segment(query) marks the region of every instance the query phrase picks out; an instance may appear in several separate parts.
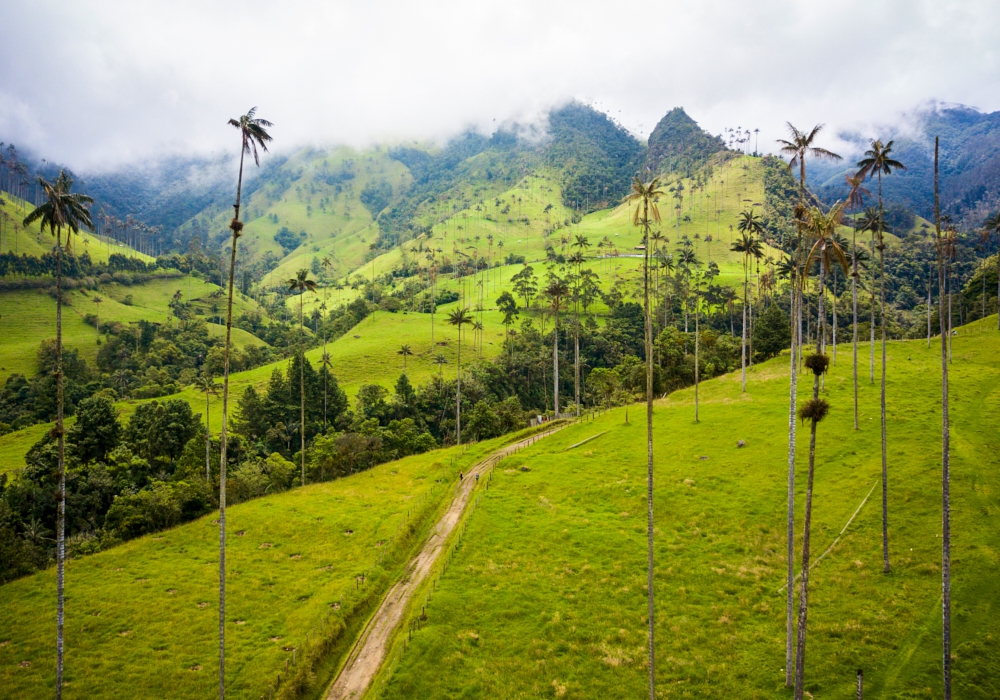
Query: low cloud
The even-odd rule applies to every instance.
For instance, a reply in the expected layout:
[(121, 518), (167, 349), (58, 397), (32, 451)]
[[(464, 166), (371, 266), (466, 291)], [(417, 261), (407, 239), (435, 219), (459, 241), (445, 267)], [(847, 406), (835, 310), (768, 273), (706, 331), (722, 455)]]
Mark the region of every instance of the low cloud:
[(0, 137), (81, 170), (96, 170), (174, 154), (209, 154), (236, 147), (235, 133), (224, 122), (254, 106), (273, 123), (276, 148), (375, 141), (443, 139), (469, 126), (485, 131), (510, 120), (531, 121), (551, 105), (573, 98), (591, 102), (643, 137), (672, 106), (680, 105), (713, 134), (729, 127), (760, 128), (760, 149), (770, 150), (789, 120), (803, 128), (825, 121), (832, 146), (839, 131), (871, 132), (932, 99), (995, 110), (998, 105), (1000, 10), (995, 2), (910, 0), (859, 1), (761, 0), (757, 3), (665, 1), (619, 6), (602, 2), (479, 1), (409, 2), (223, 2), (179, 0), (156, 4), (108, 0), (85, 3), (53, 0), (5, 4), (0, 13), (5, 38), (0, 44)]

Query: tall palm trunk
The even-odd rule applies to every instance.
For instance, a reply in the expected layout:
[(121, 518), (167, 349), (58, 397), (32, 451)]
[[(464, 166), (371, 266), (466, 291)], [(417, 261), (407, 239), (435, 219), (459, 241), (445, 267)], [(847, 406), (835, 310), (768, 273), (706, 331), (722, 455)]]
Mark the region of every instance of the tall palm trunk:
[(746, 379), (747, 355), (746, 351), (747, 339), (747, 316), (748, 294), (748, 284), (746, 266), (746, 262), (744, 262), (744, 293), (742, 333), (741, 346), (741, 392), (746, 393)]
[(56, 699), (60, 700), (62, 696), (62, 688), (64, 661), (65, 544), (66, 494), (64, 419), (64, 395), (62, 341), (62, 274), (61, 227), (57, 227), (56, 266), (57, 295), (56, 326), (56, 380), (57, 408), (56, 429), (58, 445), (58, 471), (59, 475), (57, 525), (57, 646)]
[(699, 320), (700, 314), (699, 303), (696, 295), (695, 306), (695, 343), (694, 392), (695, 422), (699, 422), (699, 381), (700, 337), (700, 329)]
[(326, 350), (327, 340), (326, 336), (324, 333), (323, 356), (323, 372), (324, 392), (323, 415), (324, 417), (323, 426), (324, 434), (327, 429), (328, 390), (328, 368), (327, 366), (328, 358)]
[(300, 374), (300, 452), (301, 474), (301, 485), (305, 487), (305, 433), (306, 429), (305, 420), (304, 379), (304, 340), (303, 317), (303, 305), (304, 289), (300, 293), (300, 321), (299, 344)]
[(553, 356), (554, 378), (553, 392), (554, 402), (554, 409), (555, 417), (558, 418), (560, 413), (559, 400), (559, 377), (558, 354), (559, 315), (558, 307), (555, 307), (554, 325), (553, 334)]
[[(811, 517), (814, 479), (816, 435), (818, 422), (816, 415), (811, 418), (809, 458), (804, 525), (797, 634), (794, 693), (794, 700), (804, 700), (804, 676), (808, 605), (808, 585), (810, 561)], [(821, 293), (818, 301), (819, 317), (819, 327), (817, 331), (817, 354), (821, 354), (825, 335), (823, 287), (825, 247), (820, 256), (820, 268), (819, 280)], [(821, 372), (814, 370), (813, 401), (818, 400), (819, 396)]]
[(833, 364), (836, 365), (837, 351), (837, 329), (838, 325), (837, 308), (837, 267), (833, 268), (833, 280), (832, 299), (831, 303), (832, 309), (832, 354)]
[(229, 228), (233, 231), (228, 286), (227, 309), (224, 354), (224, 365), (222, 395), (222, 413), (220, 433), (220, 476), (219, 499), (219, 526), (220, 530), (219, 549), (219, 700), (225, 700), (225, 621), (226, 525), (227, 434), (228, 412), (228, 399), (231, 341), (232, 313), (237, 245), (242, 226), (239, 220), (243, 168), (246, 149), (246, 138), (245, 136), (241, 153), (236, 202), (234, 206), (234, 217)]
[[(811, 420), (810, 435), (809, 463), (807, 483), (802, 556), (802, 570), (800, 580), (800, 588), (797, 633), (794, 700), (804, 700), (804, 676), (808, 602), (808, 591), (810, 556), (811, 516), (813, 491), (817, 421)], [(819, 374), (814, 377), (813, 399), (817, 399), (819, 395)]]
[(209, 483), (211, 479), (210, 474), (210, 418), (209, 414), (210, 406), (210, 395), (209, 391), (206, 391), (206, 438), (205, 443), (206, 465), (206, 482)]
[[(951, 700), (951, 600), (950, 517), (950, 429), (949, 406), (948, 349), (944, 329), (943, 317), (944, 313), (944, 298), (939, 293), (939, 319), (941, 323), (942, 421), (942, 620), (943, 624), (942, 647), (944, 700)], [(945, 268), (944, 257), (940, 239), (940, 218), (938, 184), (938, 137), (935, 141), (935, 213), (938, 244), (938, 273), (940, 289), (945, 287)]]
[(579, 314), (577, 313), (575, 332), (574, 349), (575, 391), (576, 417), (580, 418), (581, 391), (580, 388), (580, 365), (579, 342), (579, 330), (580, 326), (579, 319)]
[[(885, 280), (884, 257), (885, 243), (883, 234), (880, 229), (879, 236), (880, 316), (881, 346), (881, 385), (880, 392), (881, 438), (882, 487), (882, 521), (884, 573), (890, 573), (888, 535), (887, 476), (887, 438), (886, 393), (887, 355), (886, 342), (885, 293)], [(881, 172), (879, 178), (879, 214), (881, 223), (883, 213), (881, 179)]]
[(797, 421), (797, 346), (800, 341), (798, 327), (795, 321), (797, 312), (798, 300), (796, 272), (793, 268), (790, 278), (791, 289), (790, 298), (791, 341), (790, 356), (790, 397), (788, 466), (787, 555), (786, 609), (786, 687), (793, 686), (794, 608), (794, 517), (795, 483), (796, 433)]
[(927, 292), (927, 348), (930, 349), (931, 339), (931, 317), (932, 295), (932, 280), (930, 275), (928, 275)]
[(644, 214), (643, 218), (646, 247), (644, 254), (644, 324), (646, 372), (646, 413), (647, 435), (647, 561), (648, 617), (649, 677), (649, 699), (655, 700), (655, 623), (654, 588), (654, 527), (653, 504), (653, 377), (652, 350), (652, 321), (650, 313), (649, 280), (649, 223), (648, 202), (644, 202)]
[[(872, 266), (871, 284), (870, 293), (870, 383), (874, 384), (874, 368), (875, 346), (875, 277), (874, 266)], [(872, 253), (874, 256), (875, 246), (875, 234), (873, 230), (871, 245)]]
[(857, 262), (857, 225), (855, 219), (852, 247), (852, 311), (853, 315), (852, 328), (853, 363), (853, 387), (854, 409), (854, 429), (859, 430), (858, 389), (858, 305), (857, 282), (858, 275)]
[(461, 344), (462, 328), (459, 324), (458, 329), (457, 364), (456, 391), (456, 444), (461, 444)]

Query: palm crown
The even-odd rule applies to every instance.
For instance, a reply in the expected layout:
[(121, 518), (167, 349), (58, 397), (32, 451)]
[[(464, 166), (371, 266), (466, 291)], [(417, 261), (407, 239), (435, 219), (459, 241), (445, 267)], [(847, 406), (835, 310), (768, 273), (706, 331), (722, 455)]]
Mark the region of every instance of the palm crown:
[(38, 181), (44, 192), (45, 201), (24, 218), (23, 225), (27, 226), (36, 221), (40, 221), (40, 229), (43, 230), (48, 227), (53, 236), (64, 227), (74, 233), (78, 233), (81, 226), (92, 229), (93, 225), (88, 205), (93, 203), (93, 199), (85, 194), (71, 192), (73, 180), (65, 171), (61, 171), (55, 183), (50, 183), (39, 176)]
[(258, 146), (263, 152), (267, 152), (267, 145), (272, 139), (264, 127), (273, 127), (272, 123), (266, 120), (254, 117), (257, 107), (253, 107), (244, 115), (236, 119), (229, 119), (228, 124), (241, 131), (243, 153), (253, 155), (255, 164), (259, 166)]

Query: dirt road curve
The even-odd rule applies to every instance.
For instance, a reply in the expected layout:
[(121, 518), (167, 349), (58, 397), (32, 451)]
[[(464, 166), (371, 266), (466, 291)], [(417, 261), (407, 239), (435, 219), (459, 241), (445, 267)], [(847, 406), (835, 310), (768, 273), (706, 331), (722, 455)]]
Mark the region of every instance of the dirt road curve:
[(475, 474), (487, 472), (494, 464), (515, 451), (555, 432), (558, 428), (537, 434), (495, 452), (472, 467), (459, 487), (451, 504), (420, 551), (408, 564), (405, 576), (391, 588), (359, 638), (346, 663), (331, 687), (327, 697), (331, 700), (356, 700), (362, 697), (384, 661), (388, 642), (400, 622), (411, 596), (428, 575), (434, 563), (442, 553), (448, 537), (460, 520), (461, 516), (468, 504), (475, 485)]

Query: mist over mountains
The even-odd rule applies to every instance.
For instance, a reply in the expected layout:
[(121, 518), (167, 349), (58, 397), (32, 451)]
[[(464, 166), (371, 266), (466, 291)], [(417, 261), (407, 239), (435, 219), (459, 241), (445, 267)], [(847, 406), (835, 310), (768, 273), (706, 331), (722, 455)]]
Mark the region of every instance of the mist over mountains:
[[(930, 107), (915, 111), (906, 122), (888, 130), (880, 137), (883, 141), (894, 140), (893, 156), (906, 165), (906, 169), (883, 178), (883, 191), (886, 201), (901, 205), (924, 218), (933, 219), (933, 176), (934, 136), (940, 136), (940, 191), (942, 212), (950, 216), (963, 229), (978, 228), (986, 217), (1000, 208), (1000, 112), (984, 113), (967, 106)], [(855, 162), (860, 155), (836, 163), (812, 161), (809, 166), (810, 186), (816, 194), (828, 203), (846, 198), (848, 189), (843, 176), (856, 170)], [(856, 133), (839, 135), (854, 146), (858, 155), (868, 149), (869, 139)], [(869, 188), (875, 193), (874, 182)]]

